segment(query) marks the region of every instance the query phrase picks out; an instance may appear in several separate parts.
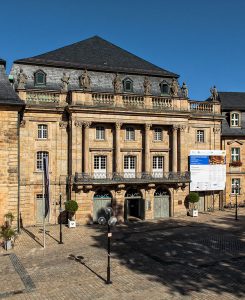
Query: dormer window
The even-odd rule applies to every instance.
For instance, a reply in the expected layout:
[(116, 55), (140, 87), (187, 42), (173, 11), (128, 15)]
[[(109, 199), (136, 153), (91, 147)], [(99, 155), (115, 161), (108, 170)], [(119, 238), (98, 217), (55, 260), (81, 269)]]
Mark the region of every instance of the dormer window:
[(127, 78), (123, 80), (123, 88), (124, 92), (133, 92), (133, 81), (129, 78)]
[(230, 126), (233, 127), (239, 127), (240, 125), (240, 113), (238, 112), (232, 112), (231, 115), (230, 121), (231, 120)]
[(168, 95), (169, 93), (169, 86), (167, 82), (165, 81), (164, 81), (160, 83), (160, 87), (161, 95)]
[(41, 70), (38, 70), (38, 71), (34, 73), (34, 85), (37, 86), (45, 86), (46, 84), (46, 73)]

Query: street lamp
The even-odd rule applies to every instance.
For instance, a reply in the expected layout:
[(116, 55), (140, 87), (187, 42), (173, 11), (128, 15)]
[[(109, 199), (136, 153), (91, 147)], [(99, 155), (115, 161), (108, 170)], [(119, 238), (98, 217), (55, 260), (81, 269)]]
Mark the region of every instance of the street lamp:
[(98, 219), (98, 223), (101, 225), (105, 225), (107, 223), (107, 262), (107, 275), (106, 284), (112, 284), (112, 282), (110, 279), (110, 260), (111, 240), (112, 234), (110, 228), (110, 227), (115, 225), (117, 222), (117, 218), (113, 216), (112, 215), (113, 211), (111, 207), (107, 207), (104, 209), (107, 216), (107, 218), (103, 217), (103, 216)]
[(59, 221), (60, 224), (60, 239), (59, 244), (63, 244), (62, 228), (62, 210), (63, 212), (62, 207), (62, 193), (60, 193), (59, 202), (59, 208), (60, 216), (59, 214), (60, 220), (59, 219), (60, 223)]

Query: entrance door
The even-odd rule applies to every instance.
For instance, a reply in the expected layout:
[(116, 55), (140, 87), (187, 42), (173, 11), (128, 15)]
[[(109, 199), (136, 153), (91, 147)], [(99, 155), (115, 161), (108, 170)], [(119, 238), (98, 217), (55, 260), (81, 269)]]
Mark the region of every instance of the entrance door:
[(98, 178), (96, 179), (102, 178), (106, 178), (106, 156), (94, 156), (94, 178)]
[(205, 194), (203, 193), (199, 193), (199, 201), (197, 203), (197, 208), (199, 212), (203, 212), (205, 209)]
[(109, 192), (105, 191), (99, 191), (94, 195), (93, 202), (93, 221), (96, 222), (97, 222), (99, 217), (103, 216), (106, 217), (106, 214), (104, 209), (107, 207), (111, 207), (111, 196)]
[(126, 203), (125, 212), (125, 219), (128, 219), (128, 217), (135, 217), (140, 219), (144, 219), (145, 211), (144, 199), (142, 199), (142, 197), (141, 193), (136, 190), (138, 189), (129, 189), (125, 195), (125, 205)]
[(155, 192), (154, 199), (154, 218), (162, 218), (169, 217), (170, 215), (170, 204), (169, 206), (170, 201), (170, 197), (167, 191), (160, 189), (159, 189)]
[(124, 178), (135, 178), (136, 166), (136, 157), (134, 156), (125, 156), (124, 159)]
[(163, 157), (161, 156), (153, 156), (153, 161), (152, 176), (155, 178), (162, 178), (163, 176)]

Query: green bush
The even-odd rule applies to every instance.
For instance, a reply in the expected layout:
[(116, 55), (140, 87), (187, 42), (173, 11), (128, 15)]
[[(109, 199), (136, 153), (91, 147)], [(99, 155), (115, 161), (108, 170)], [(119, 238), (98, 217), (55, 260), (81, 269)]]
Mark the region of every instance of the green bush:
[(199, 194), (195, 192), (190, 192), (188, 198), (189, 202), (194, 204), (195, 203), (199, 201)]
[(70, 201), (65, 202), (65, 210), (70, 213), (74, 213), (78, 210), (78, 206), (77, 202), (73, 200), (68, 200)]
[(1, 225), (1, 229), (0, 236), (6, 241), (11, 239), (11, 238), (16, 236), (16, 233), (15, 232), (11, 227), (3, 225), (2, 227)]

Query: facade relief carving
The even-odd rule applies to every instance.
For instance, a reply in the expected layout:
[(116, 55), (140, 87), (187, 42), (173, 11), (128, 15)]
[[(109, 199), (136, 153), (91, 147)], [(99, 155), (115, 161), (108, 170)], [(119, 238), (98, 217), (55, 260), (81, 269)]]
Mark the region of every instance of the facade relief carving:
[(116, 122), (116, 129), (119, 130), (121, 129), (123, 123), (119, 122)]
[(23, 128), (25, 127), (26, 123), (26, 121), (25, 120), (21, 120), (20, 123), (20, 127)]
[(221, 130), (221, 128), (219, 127), (214, 127), (213, 130), (214, 134), (219, 134)]
[(83, 126), (83, 122), (81, 121), (75, 120), (74, 123), (75, 126), (78, 127), (82, 128)]
[(68, 125), (68, 122), (66, 121), (60, 121), (59, 123), (59, 127), (62, 129), (66, 129)]
[(148, 123), (146, 124), (145, 125), (145, 130), (148, 131), (151, 129), (152, 124)]
[(92, 123), (93, 122), (88, 121), (84, 121), (86, 122), (83, 122), (83, 124), (86, 129), (90, 127)]

